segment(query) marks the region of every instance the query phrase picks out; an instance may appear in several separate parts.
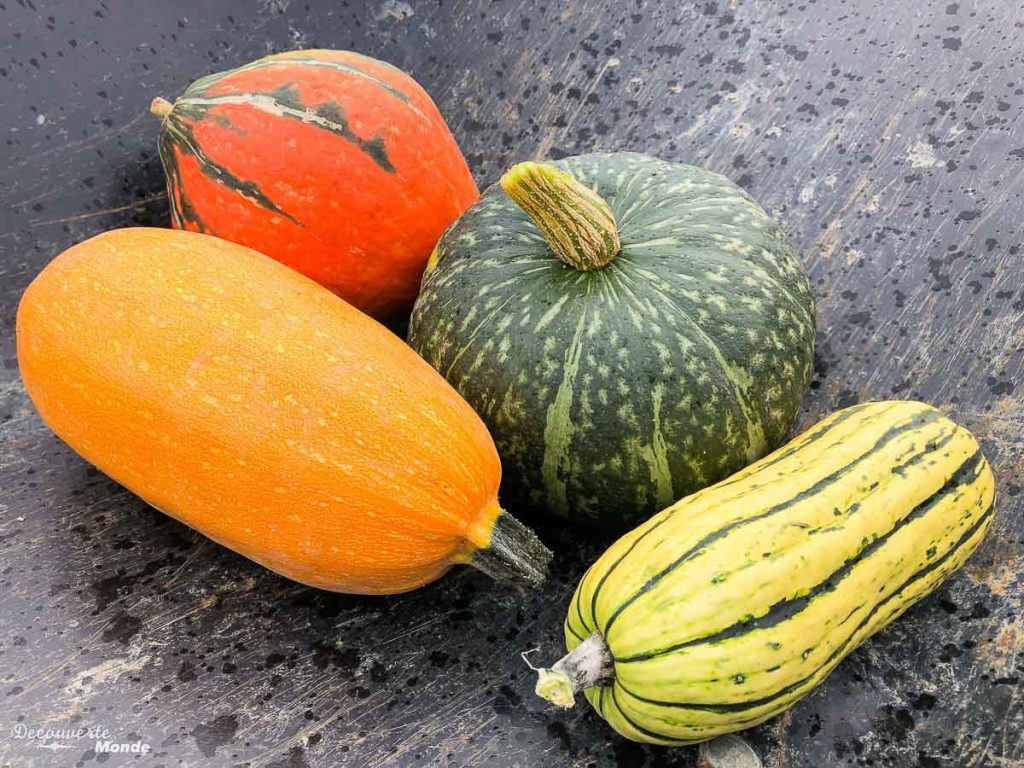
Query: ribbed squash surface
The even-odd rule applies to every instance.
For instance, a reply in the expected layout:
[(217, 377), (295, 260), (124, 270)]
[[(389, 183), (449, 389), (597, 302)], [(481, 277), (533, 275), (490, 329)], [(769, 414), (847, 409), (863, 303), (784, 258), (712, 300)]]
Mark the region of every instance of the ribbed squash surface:
[(564, 627), (570, 651), (594, 631), (602, 633), (614, 659), (614, 685), (589, 687), (585, 695), (618, 732), (634, 740), (670, 745), (699, 741), (760, 723), (787, 708), (821, 682), (847, 654), (929, 592), (964, 562), (982, 539), (991, 521), (994, 492), (993, 475), (973, 436), (930, 406), (914, 402), (878, 402), (844, 409), (734, 477), (684, 499), (616, 542), (590, 569), (577, 589)]
[(346, 51), (310, 50), (275, 54), (230, 71), (203, 77), (187, 89), (164, 121), (158, 145), (167, 177), (173, 225), (178, 228), (211, 234), (253, 247), (307, 275), (366, 312), (382, 318), (411, 307), (425, 263), (443, 229), (477, 198), (477, 189), (455, 140), (430, 97), (410, 76), (383, 62)]

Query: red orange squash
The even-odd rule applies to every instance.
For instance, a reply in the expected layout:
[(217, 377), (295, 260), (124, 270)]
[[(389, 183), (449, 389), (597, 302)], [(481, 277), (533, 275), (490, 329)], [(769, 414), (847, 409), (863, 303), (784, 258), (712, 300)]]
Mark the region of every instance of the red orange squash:
[(24, 293), (17, 315), (17, 357), (26, 389), (45, 422), (81, 456), (157, 508), (269, 568), (298, 581), (337, 592), (400, 593), (436, 579), (454, 563), (468, 563), (497, 576), (539, 583), (549, 554), (530, 532), (502, 511), (496, 500), (501, 468), (493, 442), (479, 418), (441, 376), (384, 327), (301, 275), (247, 248), (209, 236), (163, 229), (117, 229), (70, 248), (45, 268)]
[(193, 83), (173, 105), (158, 97), (151, 110), (163, 118), (159, 148), (167, 179), (172, 222), (176, 228), (216, 235), (249, 246), (305, 274), (369, 314), (384, 319), (412, 306), (424, 266), (441, 232), (478, 198), (478, 191), (459, 148), (429, 95), (409, 75), (383, 62), (347, 51), (307, 50), (271, 55), (230, 71), (209, 75)]

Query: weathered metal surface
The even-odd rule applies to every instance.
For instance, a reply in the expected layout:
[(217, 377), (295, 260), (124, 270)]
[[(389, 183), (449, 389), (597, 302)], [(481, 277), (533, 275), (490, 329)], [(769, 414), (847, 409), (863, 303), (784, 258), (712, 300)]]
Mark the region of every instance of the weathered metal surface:
[(991, 536), (964, 572), (843, 663), (825, 685), (787, 714), (747, 735), (764, 765), (1024, 766), (1024, 508), (1019, 491), (1024, 480), (1024, 281), (1020, 239), (1024, 185), (1024, 20), (1017, 2), (769, 2), (749, 0), (670, 3), (340, 3), (287, 0), (155, 3), (0, 0), (0, 101), (4, 106), (0, 187), (0, 489), (0, 762), (15, 765), (121, 764), (121, 755), (95, 755), (90, 737), (56, 739), (69, 749), (43, 750), (18, 729), (100, 727), (115, 741), (149, 743), (153, 751), (135, 764), (359, 765), (697, 765), (698, 750), (652, 750), (620, 740), (586, 707), (558, 713), (536, 699), (520, 651), (537, 645), (549, 660), (560, 650), (560, 619), (576, 580), (602, 546), (553, 529), (544, 534), (561, 556), (544, 594), (526, 596), (462, 570), (415, 594), (387, 599), (336, 596), (288, 583), (155, 512), (85, 465), (42, 426), (18, 381), (13, 338), (15, 307), (27, 282), (62, 248), (107, 228), (168, 221), (149, 99), (174, 95), (196, 76), (284, 48), (318, 46), (356, 49), (391, 61), (416, 75), (438, 102), (482, 184), (519, 159), (628, 148), (710, 167), (737, 179), (779, 219), (806, 256), (818, 297), (820, 325), (815, 384), (799, 421), (802, 428), (838, 406), (871, 398), (918, 397), (943, 407), (980, 437), (999, 477), (999, 512)]

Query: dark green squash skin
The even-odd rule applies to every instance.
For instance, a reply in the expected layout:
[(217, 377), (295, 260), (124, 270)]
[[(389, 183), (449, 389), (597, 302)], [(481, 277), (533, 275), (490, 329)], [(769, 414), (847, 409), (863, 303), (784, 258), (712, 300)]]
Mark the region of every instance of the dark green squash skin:
[(607, 200), (617, 220), (623, 249), (607, 267), (587, 273), (575, 270), (554, 257), (533, 221), (495, 184), (440, 238), (433, 267), (426, 272), (411, 321), (409, 343), (464, 396), (489, 426), (503, 463), (502, 503), (525, 514), (536, 508), (617, 529), (645, 518), (683, 496), (719, 480), (767, 453), (783, 442), (811, 378), (815, 326), (813, 297), (802, 261), (785, 236), (750, 196), (724, 177), (705, 170), (630, 153), (584, 155), (555, 162)]

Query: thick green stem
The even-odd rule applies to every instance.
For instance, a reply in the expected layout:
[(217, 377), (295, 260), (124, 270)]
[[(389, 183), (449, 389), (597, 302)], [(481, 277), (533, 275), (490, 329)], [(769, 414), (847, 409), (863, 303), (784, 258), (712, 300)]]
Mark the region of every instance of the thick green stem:
[(609, 647), (601, 634), (595, 631), (572, 651), (549, 668), (537, 668), (538, 678), (535, 690), (537, 695), (561, 708), (571, 708), (575, 703), (575, 694), (595, 685), (605, 684), (614, 679), (614, 665)]
[(527, 161), (517, 164), (502, 176), (500, 184), (510, 196), (534, 221), (553, 252), (565, 263), (581, 271), (597, 270), (605, 266), (617, 255), (621, 247), (615, 218), (606, 201), (565, 171), (550, 165)]

